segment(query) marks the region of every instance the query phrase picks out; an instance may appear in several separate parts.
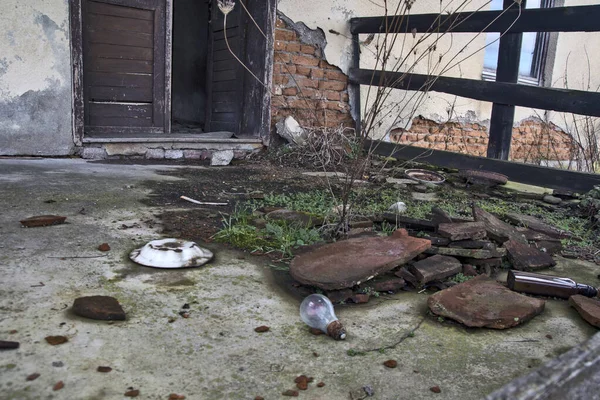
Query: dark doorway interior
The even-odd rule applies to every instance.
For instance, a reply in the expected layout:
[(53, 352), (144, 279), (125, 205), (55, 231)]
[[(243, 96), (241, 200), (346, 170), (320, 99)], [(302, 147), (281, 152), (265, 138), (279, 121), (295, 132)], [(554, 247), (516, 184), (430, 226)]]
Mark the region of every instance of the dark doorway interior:
[(181, 132), (200, 133), (205, 128), (206, 118), (207, 84), (207, 63), (209, 36), (209, 0), (173, 0), (173, 39), (172, 72), (172, 132)]

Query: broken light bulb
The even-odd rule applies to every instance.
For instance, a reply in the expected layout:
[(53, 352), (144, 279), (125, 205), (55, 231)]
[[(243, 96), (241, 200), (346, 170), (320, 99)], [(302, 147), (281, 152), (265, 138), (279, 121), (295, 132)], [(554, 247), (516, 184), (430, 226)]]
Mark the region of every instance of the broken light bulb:
[(331, 302), (326, 296), (319, 294), (313, 294), (306, 297), (301, 304), (300, 309), (300, 315), (302, 320), (312, 328), (319, 329), (336, 340), (343, 340), (346, 336), (346, 331), (336, 316)]

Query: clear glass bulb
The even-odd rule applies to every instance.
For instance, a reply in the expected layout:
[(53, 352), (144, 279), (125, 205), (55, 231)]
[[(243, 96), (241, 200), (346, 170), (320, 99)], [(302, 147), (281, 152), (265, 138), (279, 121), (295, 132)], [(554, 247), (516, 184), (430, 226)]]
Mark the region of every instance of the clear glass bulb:
[(332, 303), (326, 296), (319, 294), (313, 294), (306, 297), (301, 304), (300, 309), (300, 316), (303, 321), (312, 328), (315, 328), (320, 330), (337, 340), (343, 340), (346, 336), (345, 330), (334, 313), (334, 309)]

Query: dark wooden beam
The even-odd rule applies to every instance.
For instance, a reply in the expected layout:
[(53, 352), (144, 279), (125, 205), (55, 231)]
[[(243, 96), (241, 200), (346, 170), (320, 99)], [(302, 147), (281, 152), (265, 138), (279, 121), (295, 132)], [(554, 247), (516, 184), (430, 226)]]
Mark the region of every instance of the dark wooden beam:
[(426, 75), (350, 68), (349, 74), (350, 82), (365, 85), (382, 86), (405, 90), (435, 91), (478, 100), (548, 110), (600, 117), (600, 93), (581, 91), (530, 86), (511, 83), (492, 82), (460, 78), (442, 77), (434, 77)]
[(384, 28), (387, 24), (389, 33), (409, 33), (414, 30), (419, 33), (428, 32), (497, 32), (501, 33), (507, 31), (512, 33), (527, 32), (595, 32), (600, 31), (600, 5), (564, 7), (522, 10), (520, 17), (518, 8), (516, 4), (499, 18), (502, 11), (461, 12), (447, 15), (441, 14), (425, 14), (404, 16), (370, 17), (351, 18), (351, 34), (386, 33)]
[[(490, 124), (490, 132), (487, 151), (487, 157), (504, 160), (508, 160), (510, 151), (515, 110), (513, 103), (502, 103), (494, 102), (492, 108)], [(508, 33), (500, 37), (496, 75), (496, 82), (517, 83), (519, 74), (519, 68), (522, 39), (523, 33)], [(514, 4), (514, 0), (504, 0), (503, 9), (509, 9)], [(522, 0), (521, 5), (524, 9), (526, 5), (525, 0)]]
[(583, 193), (593, 189), (594, 185), (600, 185), (600, 174), (592, 174), (539, 166), (521, 163), (505, 161), (450, 152), (423, 148), (407, 145), (398, 145), (390, 143), (375, 141), (366, 141), (364, 149), (385, 157), (389, 156), (404, 160), (413, 160), (418, 162), (427, 163), (441, 167), (459, 169), (478, 169), (491, 171), (503, 174), (509, 177), (509, 180), (533, 185), (557, 189), (564, 189), (576, 192)]

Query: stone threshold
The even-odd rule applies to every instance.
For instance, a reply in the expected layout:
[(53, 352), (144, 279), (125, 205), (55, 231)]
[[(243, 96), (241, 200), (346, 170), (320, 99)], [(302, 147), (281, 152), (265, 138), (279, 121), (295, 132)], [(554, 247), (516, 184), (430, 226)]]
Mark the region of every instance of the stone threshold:
[(148, 159), (183, 159), (202, 160), (211, 159), (214, 152), (227, 151), (234, 151), (234, 158), (243, 158), (248, 154), (263, 149), (263, 144), (261, 138), (236, 138), (228, 137), (224, 131), (204, 134), (140, 135), (132, 135), (116, 137), (87, 137), (83, 139), (83, 146), (79, 148), (79, 155), (85, 159), (141, 158)]

